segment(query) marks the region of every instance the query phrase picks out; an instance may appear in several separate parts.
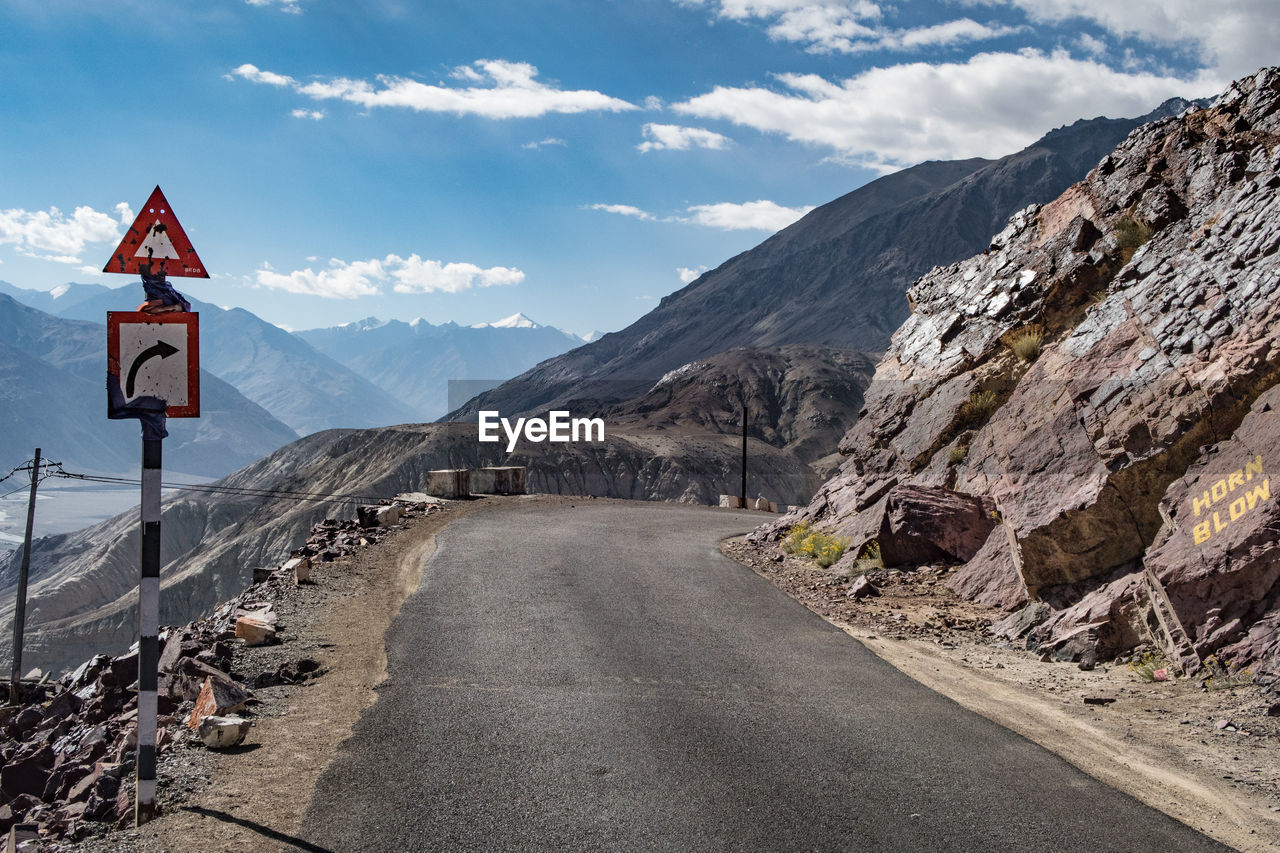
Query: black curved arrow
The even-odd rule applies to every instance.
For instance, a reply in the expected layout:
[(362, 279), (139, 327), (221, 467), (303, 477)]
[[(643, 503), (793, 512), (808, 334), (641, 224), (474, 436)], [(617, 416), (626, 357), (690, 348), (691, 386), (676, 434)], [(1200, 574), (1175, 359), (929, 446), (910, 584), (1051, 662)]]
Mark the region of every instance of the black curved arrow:
[(128, 399), (134, 396), (135, 383), (138, 371), (145, 362), (153, 357), (158, 356), (163, 359), (178, 352), (177, 348), (163, 341), (161, 341), (142, 351), (134, 360), (128, 372), (125, 389), (125, 395)]

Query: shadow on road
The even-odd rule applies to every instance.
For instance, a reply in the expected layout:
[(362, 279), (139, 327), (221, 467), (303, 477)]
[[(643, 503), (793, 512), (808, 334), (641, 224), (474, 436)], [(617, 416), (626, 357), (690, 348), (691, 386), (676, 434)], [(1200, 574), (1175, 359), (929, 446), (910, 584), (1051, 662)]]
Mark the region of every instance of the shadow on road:
[(271, 839), (288, 844), (298, 849), (312, 853), (334, 853), (334, 851), (281, 832), (251, 820), (240, 818), (223, 811), (195, 806), (183, 806), (183, 810), (235, 824), (258, 833)]

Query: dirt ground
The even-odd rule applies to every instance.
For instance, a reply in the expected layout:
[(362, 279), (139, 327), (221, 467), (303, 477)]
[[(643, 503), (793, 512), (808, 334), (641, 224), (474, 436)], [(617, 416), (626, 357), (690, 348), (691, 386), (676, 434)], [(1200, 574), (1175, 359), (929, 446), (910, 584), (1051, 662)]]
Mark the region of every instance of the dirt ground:
[(1148, 683), (1126, 664), (1102, 664), (1087, 672), (1076, 664), (1042, 661), (1040, 656), (989, 636), (984, 629), (1006, 614), (959, 599), (945, 585), (946, 567), (877, 574), (880, 594), (857, 601), (848, 596), (849, 582), (808, 559), (734, 539), (721, 544), (726, 555), (748, 566), (916, 680), (1050, 750), (1096, 778), (1241, 851), (1280, 851), (1280, 696), (1264, 696), (1257, 686), (1200, 687), (1196, 678)]

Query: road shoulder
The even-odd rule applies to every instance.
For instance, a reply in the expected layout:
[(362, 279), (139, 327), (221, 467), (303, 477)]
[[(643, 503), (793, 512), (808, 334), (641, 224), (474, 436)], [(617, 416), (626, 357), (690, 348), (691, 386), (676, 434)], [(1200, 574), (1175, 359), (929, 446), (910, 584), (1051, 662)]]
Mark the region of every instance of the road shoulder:
[[(845, 632), (906, 675), (965, 707), (1039, 744), (1095, 778), (1217, 840), (1248, 853), (1280, 850), (1280, 719), (1265, 715), (1271, 703), (1252, 686), (1206, 691), (1190, 680), (1147, 684), (1125, 666), (1102, 666), (1083, 672), (1075, 664), (1043, 662), (1031, 652), (993, 643), (982, 629), (1001, 614), (961, 601), (945, 587), (938, 572), (902, 573), (901, 582), (881, 596), (861, 602), (847, 598), (842, 583), (810, 561), (749, 544), (741, 537), (723, 541), (721, 550)], [(1103, 705), (1086, 704), (1086, 698), (1108, 700)]]

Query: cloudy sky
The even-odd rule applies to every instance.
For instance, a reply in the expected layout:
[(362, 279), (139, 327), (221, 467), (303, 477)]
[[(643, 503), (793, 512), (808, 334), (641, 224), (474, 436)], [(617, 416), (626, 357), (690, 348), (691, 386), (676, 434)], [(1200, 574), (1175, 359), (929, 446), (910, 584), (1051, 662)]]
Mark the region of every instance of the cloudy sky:
[(925, 160), (1003, 156), (1080, 117), (1140, 115), (1170, 96), (1202, 97), (1280, 57), (1280, 1), (1269, 0), (960, 0), (892, 3), (862, 0), (488, 0), (447, 3), (402, 0), (9, 0), (0, 7), (0, 119), (0, 280), (43, 290), (70, 281), (123, 285), (129, 278), (97, 273), (155, 184), (160, 184), (214, 279), (180, 281), (179, 288), (214, 304), (243, 307), (289, 328), (314, 328), (369, 316), (477, 323), (519, 312), (578, 333), (621, 328), (698, 274), (757, 244), (807, 211), (888, 172)]

